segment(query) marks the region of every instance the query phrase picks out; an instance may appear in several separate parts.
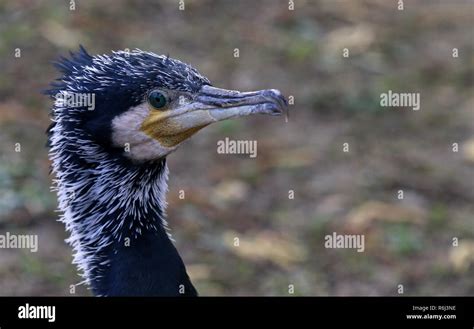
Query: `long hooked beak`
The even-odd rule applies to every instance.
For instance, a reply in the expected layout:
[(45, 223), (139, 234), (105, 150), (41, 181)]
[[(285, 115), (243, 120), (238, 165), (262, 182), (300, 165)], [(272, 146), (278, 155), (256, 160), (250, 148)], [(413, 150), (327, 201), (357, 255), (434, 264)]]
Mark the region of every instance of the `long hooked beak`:
[(199, 130), (212, 123), (224, 120), (256, 114), (279, 115), (288, 111), (288, 105), (286, 100), (279, 90), (272, 89), (244, 92), (223, 89), (205, 85), (195, 94), (188, 100), (181, 103), (168, 111), (152, 113), (145, 121), (142, 128), (147, 134), (160, 141), (161, 144), (172, 148), (191, 136)]
[(245, 116), (253, 114), (258, 114), (281, 115), (288, 107), (287, 102), (279, 90), (273, 89), (247, 92), (243, 92), (218, 88), (210, 86), (203, 86), (195, 100), (212, 108), (207, 111), (217, 121), (225, 120), (231, 118)]

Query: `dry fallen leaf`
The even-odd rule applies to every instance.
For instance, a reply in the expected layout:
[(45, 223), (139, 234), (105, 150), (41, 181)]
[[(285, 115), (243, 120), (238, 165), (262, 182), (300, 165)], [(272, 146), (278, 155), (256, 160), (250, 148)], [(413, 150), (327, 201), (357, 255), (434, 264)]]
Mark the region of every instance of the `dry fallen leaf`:
[(356, 209), (350, 212), (347, 217), (347, 224), (351, 229), (360, 230), (369, 227), (374, 220), (388, 222), (406, 222), (421, 225), (426, 221), (427, 214), (425, 210), (419, 208), (393, 204), (376, 201), (370, 201), (363, 204)]
[(464, 146), (462, 147), (463, 157), (468, 161), (472, 163), (474, 163), (474, 138), (472, 138), (464, 143)]
[(211, 200), (216, 201), (213, 203), (224, 203), (244, 200), (248, 194), (249, 188), (247, 184), (241, 181), (237, 180), (224, 180), (216, 186), (212, 193), (212, 197)]
[(308, 167), (312, 165), (316, 162), (315, 156), (315, 152), (312, 152), (312, 148), (301, 147), (294, 149), (290, 150), (286, 150), (279, 152), (275, 152), (275, 156), (273, 160), (273, 166), (281, 168), (295, 168)]
[(84, 40), (82, 34), (76, 30), (72, 30), (66, 26), (54, 21), (48, 21), (39, 28), (43, 37), (53, 44), (59, 47), (67, 48), (72, 49), (76, 47), (80, 40)]
[(277, 265), (288, 269), (292, 264), (306, 260), (306, 252), (300, 245), (295, 242), (274, 233), (268, 231), (250, 236), (228, 230), (224, 235), (225, 245), (233, 252), (237, 255), (243, 258), (249, 259), (253, 261), (270, 261)]
[(467, 271), (470, 265), (474, 263), (474, 241), (469, 240), (467, 241), (461, 241), (457, 247), (455, 247), (451, 250), (449, 258), (454, 268), (457, 272), (463, 272)]
[(343, 48), (350, 48), (352, 52), (358, 53), (366, 50), (372, 43), (375, 38), (375, 34), (372, 27), (368, 25), (364, 24), (359, 24), (361, 25), (340, 28), (333, 31), (328, 34), (324, 43), (327, 50), (329, 54), (340, 53)]
[(192, 280), (205, 280), (209, 278), (211, 272), (210, 268), (206, 265), (202, 264), (191, 264), (186, 266), (186, 269), (188, 273)]

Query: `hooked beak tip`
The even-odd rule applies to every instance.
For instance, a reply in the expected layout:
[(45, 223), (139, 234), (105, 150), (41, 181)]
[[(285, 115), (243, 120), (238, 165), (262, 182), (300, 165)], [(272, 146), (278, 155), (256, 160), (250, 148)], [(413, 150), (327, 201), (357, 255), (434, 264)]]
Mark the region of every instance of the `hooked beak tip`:
[(288, 110), (288, 103), (286, 99), (280, 91), (276, 89), (267, 89), (269, 90), (264, 90), (262, 93), (266, 99), (270, 100), (269, 101), (268, 105), (270, 113), (267, 114), (276, 115), (281, 115), (283, 112)]
[(281, 115), (283, 112), (288, 111), (288, 104), (285, 98), (279, 90), (273, 89), (260, 90), (258, 91), (243, 92), (218, 88), (206, 85), (201, 88), (200, 95), (198, 99), (205, 104), (213, 106), (215, 108), (210, 111), (214, 113), (219, 112), (219, 117), (224, 117), (223, 113), (234, 113), (231, 117), (255, 114)]

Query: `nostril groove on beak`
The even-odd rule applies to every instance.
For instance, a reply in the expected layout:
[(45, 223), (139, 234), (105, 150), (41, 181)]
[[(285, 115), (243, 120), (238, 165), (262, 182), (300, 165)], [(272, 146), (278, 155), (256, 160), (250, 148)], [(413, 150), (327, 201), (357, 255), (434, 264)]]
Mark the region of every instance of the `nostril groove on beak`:
[(240, 107), (243, 109), (253, 107), (253, 113), (259, 113), (272, 114), (276, 115), (284, 112), (288, 113), (288, 105), (287, 101), (280, 91), (275, 89), (269, 89), (256, 91), (244, 92), (223, 89), (207, 86), (203, 86), (199, 95), (196, 99), (202, 103), (211, 106), (222, 109)]

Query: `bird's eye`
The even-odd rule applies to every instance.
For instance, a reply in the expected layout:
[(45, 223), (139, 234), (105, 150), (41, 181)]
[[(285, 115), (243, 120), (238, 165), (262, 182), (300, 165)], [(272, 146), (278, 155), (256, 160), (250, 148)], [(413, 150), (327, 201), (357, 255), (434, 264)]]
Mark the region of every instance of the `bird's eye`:
[(167, 102), (167, 98), (166, 97), (162, 92), (155, 90), (153, 91), (151, 91), (148, 95), (148, 101), (151, 106), (156, 109), (162, 109), (166, 106)]

